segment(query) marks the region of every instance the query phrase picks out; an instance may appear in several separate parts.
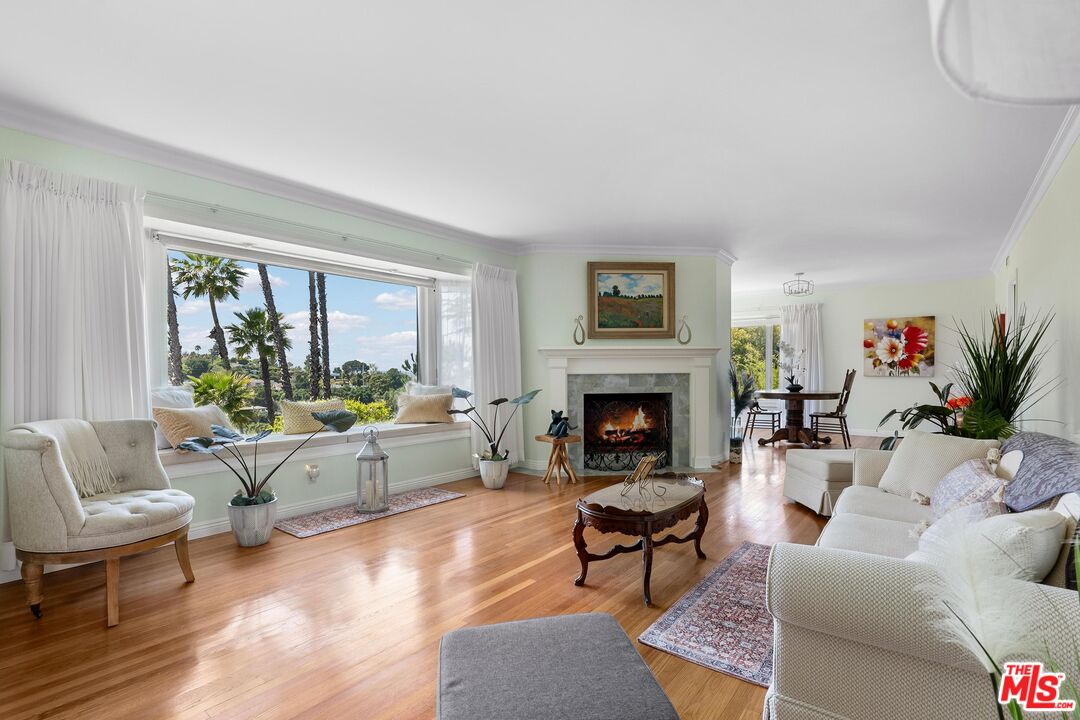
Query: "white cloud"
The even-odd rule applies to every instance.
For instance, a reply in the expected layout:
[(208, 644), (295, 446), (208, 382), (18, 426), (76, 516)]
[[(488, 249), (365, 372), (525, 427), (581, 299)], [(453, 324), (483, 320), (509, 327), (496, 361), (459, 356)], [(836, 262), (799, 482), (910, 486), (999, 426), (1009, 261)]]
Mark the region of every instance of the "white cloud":
[[(245, 277), (240, 292), (243, 293), (253, 292), (262, 293), (261, 280), (257, 270), (245, 270)], [(285, 287), (288, 283), (283, 278), (274, 275), (268, 272), (271, 287)]]
[(201, 299), (191, 299), (187, 300), (179, 300), (177, 304), (177, 315), (180, 316), (192, 315), (209, 311), (209, 304), (207, 300)]
[(377, 295), (374, 300), (375, 304), (382, 309), (393, 311), (404, 311), (411, 310), (415, 311), (416, 307), (416, 291), (412, 290), (401, 290), (394, 292), (384, 292)]
[(417, 333), (413, 331), (398, 331), (386, 335), (376, 336), (363, 336), (356, 339), (362, 349), (395, 350), (404, 350), (415, 351), (417, 340)]
[[(364, 327), (370, 322), (370, 318), (364, 315), (346, 313), (342, 311), (333, 310), (328, 313), (327, 319), (331, 338), (331, 346), (334, 346), (334, 334), (349, 332)], [(310, 331), (309, 327), (310, 319), (308, 311), (297, 311), (285, 314), (285, 321), (295, 327), (287, 333), (295, 348), (298, 343), (307, 343), (310, 338)]]

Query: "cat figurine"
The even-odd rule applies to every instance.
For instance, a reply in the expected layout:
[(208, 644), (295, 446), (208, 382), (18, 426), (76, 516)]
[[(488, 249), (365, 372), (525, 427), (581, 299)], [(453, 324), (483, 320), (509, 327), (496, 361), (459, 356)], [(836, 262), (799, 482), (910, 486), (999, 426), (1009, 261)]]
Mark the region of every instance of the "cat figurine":
[(547, 435), (557, 439), (567, 437), (570, 431), (575, 428), (570, 426), (568, 418), (563, 416), (563, 411), (559, 411), (551, 410), (551, 415), (552, 421), (548, 428)]

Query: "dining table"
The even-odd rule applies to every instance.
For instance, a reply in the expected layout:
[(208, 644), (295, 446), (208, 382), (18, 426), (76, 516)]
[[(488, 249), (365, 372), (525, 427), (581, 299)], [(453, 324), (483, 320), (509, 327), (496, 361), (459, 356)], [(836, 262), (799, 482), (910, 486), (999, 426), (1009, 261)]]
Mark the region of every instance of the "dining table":
[(759, 390), (754, 394), (757, 399), (783, 400), (785, 404), (786, 426), (780, 428), (769, 438), (759, 438), (758, 443), (762, 446), (782, 441), (794, 444), (801, 444), (809, 448), (817, 449), (824, 445), (828, 446), (831, 442), (831, 436), (820, 437), (804, 424), (804, 409), (806, 401), (840, 399), (841, 391), (804, 390), (794, 391), (779, 389), (777, 390)]

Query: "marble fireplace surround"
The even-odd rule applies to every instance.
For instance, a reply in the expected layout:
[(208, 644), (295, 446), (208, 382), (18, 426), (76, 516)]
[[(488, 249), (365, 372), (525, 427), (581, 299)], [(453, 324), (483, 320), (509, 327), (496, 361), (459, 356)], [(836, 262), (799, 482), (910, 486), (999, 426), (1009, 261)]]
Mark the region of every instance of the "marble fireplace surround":
[[(596, 344), (571, 347), (546, 347), (538, 350), (546, 360), (548, 371), (548, 389), (553, 404), (561, 401), (563, 407), (568, 409), (578, 426), (582, 416), (583, 396), (587, 392), (672, 392), (674, 465), (688, 465), (693, 468), (706, 469), (714, 462), (709, 451), (714, 430), (714, 411), (710, 384), (715, 358), (721, 348), (678, 346), (620, 346)], [(685, 423), (685, 450), (680, 449), (677, 433), (680, 423)], [(581, 467), (581, 448), (577, 446), (571, 454), (575, 467)], [(650, 385), (637, 376), (652, 376), (652, 381), (663, 384)], [(678, 419), (685, 408), (685, 418)]]
[[(582, 428), (584, 419), (584, 398), (586, 394), (621, 394), (654, 393), (671, 395), (671, 460), (668, 467), (685, 467), (689, 465), (689, 457), (690, 385), (689, 374), (663, 373), (638, 373), (634, 374), (568, 374), (567, 379), (567, 408), (573, 425)], [(574, 444), (568, 448), (574, 468), (583, 467), (584, 444)]]

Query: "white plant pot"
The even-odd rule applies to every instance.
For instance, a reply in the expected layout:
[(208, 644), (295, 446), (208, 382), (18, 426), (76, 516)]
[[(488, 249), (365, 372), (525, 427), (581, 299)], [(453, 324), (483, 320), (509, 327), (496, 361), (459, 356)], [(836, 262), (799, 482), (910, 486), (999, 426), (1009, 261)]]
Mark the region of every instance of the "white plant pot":
[(509, 460), (486, 460), (480, 459), (479, 466), (481, 478), (485, 487), (489, 489), (502, 489), (506, 481), (509, 468)]
[(250, 547), (262, 545), (269, 541), (276, 520), (277, 510), (277, 498), (270, 502), (254, 505), (240, 506), (228, 505), (228, 515), (236, 542), (242, 547)]

